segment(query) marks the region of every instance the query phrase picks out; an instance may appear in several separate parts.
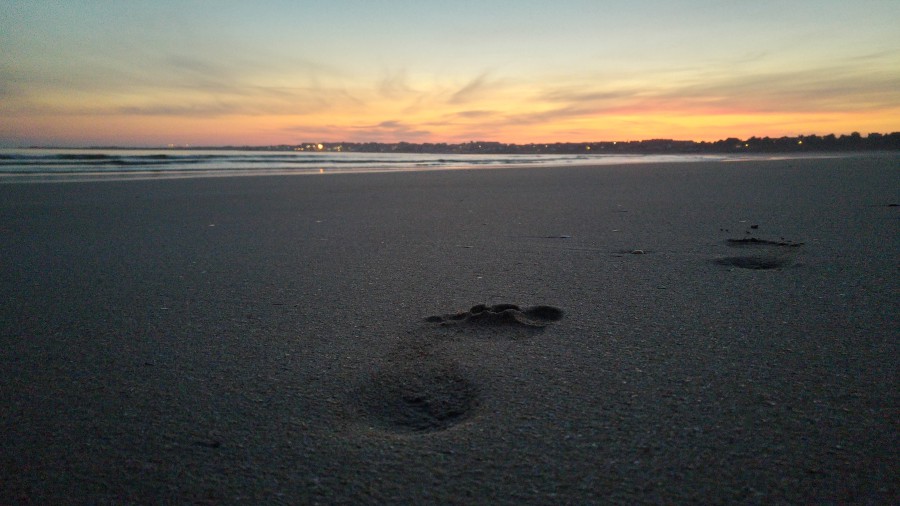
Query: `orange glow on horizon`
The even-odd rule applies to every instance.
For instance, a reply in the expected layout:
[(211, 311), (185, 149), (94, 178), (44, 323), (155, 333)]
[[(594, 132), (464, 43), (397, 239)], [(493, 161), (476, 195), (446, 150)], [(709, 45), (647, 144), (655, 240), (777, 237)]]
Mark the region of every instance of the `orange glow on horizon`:
[[(277, 107), (260, 106), (260, 113), (237, 108), (234, 113), (170, 112), (159, 106), (160, 114), (95, 101), (95, 107), (103, 113), (84, 113), (58, 105), (58, 113), (23, 113), (14, 115), (15, 133), (10, 122), (0, 128), (0, 135), (34, 144), (28, 139), (43, 139), (43, 145), (113, 145), (130, 146), (203, 145), (207, 146), (296, 144), (307, 142), (463, 142), (478, 140), (514, 143), (618, 141), (666, 138), (679, 140), (714, 141), (729, 137), (741, 138), (860, 133), (889, 133), (897, 130), (900, 106), (870, 110), (777, 112), (755, 111), (740, 101), (731, 107), (699, 101), (695, 98), (614, 97), (602, 100), (569, 98), (563, 103), (532, 87), (514, 86), (472, 97), (460, 104), (449, 98), (446, 90), (429, 90), (423, 85), (418, 86), (429, 91), (395, 98), (378, 96), (367, 90), (351, 90), (354, 100), (338, 100), (305, 114), (271, 111)], [(142, 102), (196, 103), (197, 97), (173, 96), (143, 97)], [(792, 104), (772, 104), (767, 109), (790, 111)]]
[(321, 119), (298, 116), (228, 116), (211, 118), (102, 116), (43, 116), (20, 118), (17, 125), (19, 136), (46, 139), (45, 145), (119, 145), (123, 146), (186, 145), (272, 145), (308, 142), (463, 142), (478, 140), (514, 143), (620, 141), (663, 138), (680, 140), (713, 141), (725, 138), (774, 137), (804, 135), (848, 134), (855, 131), (865, 134), (873, 132), (888, 133), (896, 130), (896, 118), (900, 116), (900, 108), (877, 113), (743, 114), (668, 114), (615, 115), (570, 119), (544, 123), (506, 124), (502, 128), (482, 127), (476, 122), (441, 122), (422, 119), (422, 123), (406, 122), (380, 129), (374, 119), (360, 115), (340, 116), (336, 115)]
[(729, 75), (714, 83), (689, 81), (677, 87), (651, 75), (640, 80), (633, 78), (598, 85), (576, 82), (567, 87), (526, 80), (490, 80), (482, 76), (469, 80), (431, 81), (426, 77), (410, 77), (404, 85), (389, 91), (364, 82), (348, 88), (340, 82), (321, 83), (316, 89), (283, 92), (259, 91), (249, 95), (232, 91), (216, 97), (204, 90), (176, 88), (105, 94), (47, 92), (29, 97), (5, 116), (10, 120), (0, 127), (0, 138), (19, 140), (20, 144), (72, 146), (261, 145), (288, 145), (310, 142), (463, 142), (478, 140), (513, 143), (580, 142), (658, 139), (713, 141), (729, 137), (743, 138), (860, 133), (897, 131), (900, 105), (870, 105), (869, 96), (835, 98), (828, 93), (799, 97), (792, 88), (760, 87), (749, 93)]

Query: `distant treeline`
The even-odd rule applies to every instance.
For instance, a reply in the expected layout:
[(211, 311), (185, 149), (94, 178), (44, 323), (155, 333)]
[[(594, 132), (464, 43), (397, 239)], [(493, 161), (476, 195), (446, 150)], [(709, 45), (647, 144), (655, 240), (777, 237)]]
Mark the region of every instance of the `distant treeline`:
[[(273, 151), (318, 151), (341, 152), (384, 153), (471, 154), (644, 154), (739, 153), (830, 152), (900, 150), (900, 131), (888, 134), (872, 133), (865, 136), (855, 132), (848, 135), (805, 136), (772, 138), (768, 137), (752, 137), (748, 139), (729, 138), (712, 142), (702, 142), (662, 139), (616, 142), (543, 143), (517, 144), (488, 141), (475, 141), (463, 143), (423, 143), (339, 142), (307, 143), (291, 145), (255, 146), (197, 146), (169, 145), (174, 149), (207, 149)], [(115, 147), (95, 147), (105, 149), (120, 149)]]
[(900, 131), (888, 134), (870, 133), (865, 137), (855, 132), (849, 135), (802, 136), (773, 138), (767, 137), (753, 137), (744, 140), (732, 138), (711, 142), (682, 141), (667, 139), (615, 142), (545, 143), (516, 144), (482, 141), (459, 143), (423, 143), (335, 142), (272, 146), (264, 148), (241, 148), (253, 149), (387, 153), (483, 154), (638, 154), (683, 153), (760, 153), (900, 150)]

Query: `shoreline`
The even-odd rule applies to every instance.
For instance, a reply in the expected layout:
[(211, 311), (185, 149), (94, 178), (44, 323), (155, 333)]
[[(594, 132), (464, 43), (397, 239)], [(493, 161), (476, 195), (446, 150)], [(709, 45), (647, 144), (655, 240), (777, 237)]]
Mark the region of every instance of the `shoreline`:
[[(671, 163), (735, 163), (842, 158), (879, 157), (889, 158), (896, 155), (892, 151), (879, 152), (853, 153), (844, 152), (756, 154), (739, 155), (731, 154), (707, 154), (701, 155), (685, 154), (663, 155), (659, 154), (637, 155), (590, 155), (569, 159), (564, 163), (557, 157), (551, 157), (543, 162), (533, 161), (524, 163), (479, 161), (469, 163), (434, 159), (442, 165), (427, 163), (411, 165), (397, 161), (391, 166), (389, 159), (384, 159), (385, 166), (347, 165), (329, 165), (328, 157), (342, 155), (333, 153), (325, 153), (319, 167), (279, 167), (277, 162), (271, 162), (272, 167), (221, 168), (195, 169), (183, 167), (174, 162), (172, 167), (151, 169), (139, 168), (124, 170), (91, 170), (80, 167), (67, 169), (55, 168), (51, 170), (28, 169), (17, 172), (0, 171), (0, 184), (53, 183), (57, 182), (72, 183), (115, 181), (138, 181), (199, 178), (295, 176), (380, 173), (409, 173), (451, 170), (512, 169), (537, 168), (551, 170), (562, 167), (604, 167), (614, 165), (633, 165)], [(149, 150), (155, 154), (149, 156), (156, 164), (157, 154), (168, 150)], [(479, 155), (457, 155), (463, 157), (479, 158)], [(78, 164), (91, 164), (89, 160)], [(514, 155), (525, 157), (529, 155)]]

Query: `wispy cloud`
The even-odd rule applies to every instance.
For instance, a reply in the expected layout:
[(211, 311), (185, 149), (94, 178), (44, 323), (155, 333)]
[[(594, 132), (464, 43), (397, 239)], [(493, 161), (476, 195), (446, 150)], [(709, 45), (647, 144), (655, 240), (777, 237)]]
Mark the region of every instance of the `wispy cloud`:
[(576, 87), (576, 88), (569, 87), (562, 89), (554, 89), (544, 92), (539, 98), (544, 101), (570, 103), (580, 103), (589, 102), (593, 103), (602, 102), (620, 101), (624, 99), (633, 97), (639, 93), (639, 90), (629, 89), (619, 89), (612, 91), (594, 91)]
[(158, 55), (147, 54), (121, 65), (110, 66), (101, 59), (73, 66), (18, 72), (13, 69), (0, 75), (1, 83), (18, 82), (14, 88), (7, 86), (9, 98), (5, 108), (18, 114), (91, 115), (115, 115), (212, 117), (231, 114), (308, 114), (348, 103), (362, 108), (363, 102), (344, 86), (344, 76), (341, 71), (332, 67), (301, 59), (259, 62), (237, 56), (202, 59), (185, 53), (169, 53)]
[(386, 71), (384, 75), (378, 82), (376, 87), (380, 96), (389, 99), (397, 99), (408, 95), (414, 92), (408, 82), (407, 70), (403, 69), (398, 71)]
[(309, 141), (318, 140), (340, 141), (361, 140), (376, 142), (428, 141), (433, 132), (416, 125), (397, 120), (387, 120), (374, 124), (340, 125), (329, 125), (303, 124), (290, 126), (282, 129), (294, 135), (298, 135)]
[(850, 67), (822, 67), (820, 68), (736, 76), (725, 76), (709, 82), (699, 82), (662, 94), (658, 97), (673, 100), (681, 99), (694, 104), (710, 104), (755, 112), (812, 112), (843, 111), (880, 108), (893, 104), (900, 104), (900, 74)]
[(762, 72), (743, 71), (690, 73), (678, 72), (649, 75), (643, 83), (566, 85), (546, 88), (535, 93), (531, 107), (509, 110), (490, 121), (498, 128), (516, 125), (545, 124), (575, 120), (616, 116), (661, 115), (717, 115), (839, 113), (882, 109), (900, 105), (900, 73), (885, 71), (883, 65), (872, 70), (863, 65), (847, 64), (803, 69)]
[(462, 104), (471, 101), (485, 91), (485, 89), (489, 87), (488, 75), (487, 73), (483, 73), (471, 80), (463, 86), (452, 93), (448, 100), (448, 103), (453, 104)]
[(397, 120), (387, 120), (374, 125), (354, 126), (353, 129), (356, 133), (362, 133), (383, 139), (385, 138), (399, 140), (421, 139), (429, 136), (431, 132), (416, 125)]
[[(812, 67), (789, 69), (766, 66), (765, 54), (747, 63), (706, 68), (695, 65), (646, 71), (639, 74), (590, 71), (557, 76), (535, 75), (502, 76), (496, 70), (483, 72), (461, 83), (426, 75), (411, 76), (405, 67), (376, 75), (356, 76), (312, 62), (298, 62), (299, 72), (285, 71), (283, 62), (236, 65), (231, 61), (207, 60), (180, 53), (161, 55), (144, 68), (136, 63), (109, 70), (101, 81), (87, 75), (101, 67), (76, 70), (70, 75), (29, 73), (23, 81), (13, 68), (0, 68), (0, 112), (7, 114), (106, 116), (161, 118), (173, 121), (231, 117), (234, 126), (250, 115), (275, 119), (270, 130), (311, 140), (430, 141), (506, 137), (508, 131), (520, 136), (535, 132), (592, 138), (611, 121), (637, 130), (626, 122), (641, 121), (649, 131), (655, 127), (654, 118), (669, 117), (660, 125), (669, 125), (688, 117), (760, 116), (760, 125), (775, 124), (777, 115), (836, 114), (897, 108), (900, 103), (900, 75), (894, 50)], [(718, 120), (709, 120), (710, 125), (727, 130)]]
[(467, 111), (461, 111), (453, 113), (453, 116), (461, 118), (484, 118), (494, 116), (499, 113), (495, 111), (485, 110), (471, 110)]

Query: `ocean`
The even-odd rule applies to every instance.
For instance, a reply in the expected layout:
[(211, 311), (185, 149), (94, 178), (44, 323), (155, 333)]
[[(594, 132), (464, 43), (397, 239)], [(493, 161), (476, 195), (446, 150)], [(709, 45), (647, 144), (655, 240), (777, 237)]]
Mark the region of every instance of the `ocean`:
[(0, 183), (149, 179), (265, 175), (313, 175), (347, 173), (413, 171), (515, 167), (546, 167), (640, 163), (714, 161), (740, 161), (748, 156), (708, 154), (696, 155), (481, 155), (269, 151), (247, 150), (107, 149), (0, 149)]

